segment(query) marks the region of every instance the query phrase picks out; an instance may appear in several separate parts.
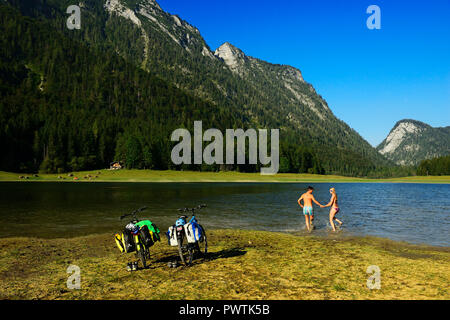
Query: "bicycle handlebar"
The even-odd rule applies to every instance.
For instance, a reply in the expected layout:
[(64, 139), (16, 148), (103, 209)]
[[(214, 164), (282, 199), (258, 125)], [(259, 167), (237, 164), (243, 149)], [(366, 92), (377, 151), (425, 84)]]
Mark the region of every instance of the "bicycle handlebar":
[(206, 207), (206, 204), (201, 204), (196, 207), (192, 208), (181, 208), (177, 210), (180, 212), (190, 212), (194, 213), (197, 209), (198, 210), (202, 209)]
[(125, 217), (132, 216), (136, 219), (136, 214), (141, 212), (147, 209), (147, 207), (145, 206), (140, 208), (139, 208), (128, 214), (125, 214), (120, 217), (120, 220), (123, 220)]

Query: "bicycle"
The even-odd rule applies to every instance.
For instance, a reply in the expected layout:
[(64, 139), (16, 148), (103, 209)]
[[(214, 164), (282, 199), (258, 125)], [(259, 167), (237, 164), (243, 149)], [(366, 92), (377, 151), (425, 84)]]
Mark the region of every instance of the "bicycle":
[(179, 255), (182, 263), (188, 266), (192, 263), (195, 253), (203, 254), (205, 257), (207, 253), (207, 236), (204, 227), (198, 223), (195, 215), (195, 211), (205, 208), (207, 206), (203, 204), (193, 208), (189, 208), (177, 209), (181, 212), (192, 212), (192, 217), (187, 223), (188, 216), (183, 215), (178, 218), (174, 226), (170, 227), (166, 235), (168, 236), (169, 245), (177, 246)]
[[(135, 252), (137, 257), (142, 263), (144, 269), (147, 268), (147, 262), (150, 258), (150, 253), (149, 249), (156, 241), (160, 241), (159, 230), (150, 220), (141, 220), (137, 218), (137, 214), (147, 209), (147, 207), (142, 207), (128, 214), (123, 215), (119, 218), (122, 220), (127, 217), (132, 216), (132, 218), (126, 226), (122, 235), (116, 234), (115, 237), (116, 243), (122, 253), (123, 252), (128, 253)], [(128, 238), (131, 234), (131, 239)]]

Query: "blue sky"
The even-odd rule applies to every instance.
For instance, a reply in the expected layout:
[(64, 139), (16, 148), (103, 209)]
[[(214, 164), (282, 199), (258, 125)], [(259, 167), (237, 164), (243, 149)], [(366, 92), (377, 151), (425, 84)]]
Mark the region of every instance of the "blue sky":
[[(260, 0), (157, 0), (164, 10), (179, 16), (198, 28), (212, 50), (227, 41), (240, 48), (248, 55), (274, 63), (291, 65), (300, 69), (306, 81), (312, 84), (325, 99), (336, 116), (346, 122), (374, 146), (382, 141), (397, 121), (406, 118), (416, 119), (434, 126), (450, 126), (450, 0), (416, 1), (404, 1), (398, 0), (382, 1), (348, 0), (344, 1)], [(369, 30), (365, 24), (369, 16), (366, 12), (367, 7), (374, 4), (381, 8), (381, 30)]]

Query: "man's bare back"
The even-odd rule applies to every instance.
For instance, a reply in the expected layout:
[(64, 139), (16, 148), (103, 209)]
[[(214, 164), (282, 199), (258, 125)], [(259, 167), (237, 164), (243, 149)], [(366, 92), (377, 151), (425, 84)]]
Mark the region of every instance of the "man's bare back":
[[(313, 199), (315, 200), (314, 196), (310, 193), (303, 193), (299, 200), (303, 200), (303, 205), (311, 207)], [(301, 206), (303, 207), (302, 204)]]
[[(312, 207), (312, 202), (316, 203), (317, 205), (321, 206), (321, 204), (315, 199), (313, 194), (311, 193), (313, 192), (307, 192), (303, 194), (302, 195), (298, 200), (299, 205), (303, 208), (306, 207)], [(303, 201), (303, 206), (301, 203), (302, 199)]]

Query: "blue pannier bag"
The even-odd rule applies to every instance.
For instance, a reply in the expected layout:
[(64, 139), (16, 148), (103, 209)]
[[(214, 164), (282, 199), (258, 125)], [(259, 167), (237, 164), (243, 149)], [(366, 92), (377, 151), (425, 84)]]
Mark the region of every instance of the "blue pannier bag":
[(188, 240), (188, 243), (195, 243), (201, 241), (203, 241), (203, 231), (201, 226), (194, 220), (184, 226), (187, 240)]

